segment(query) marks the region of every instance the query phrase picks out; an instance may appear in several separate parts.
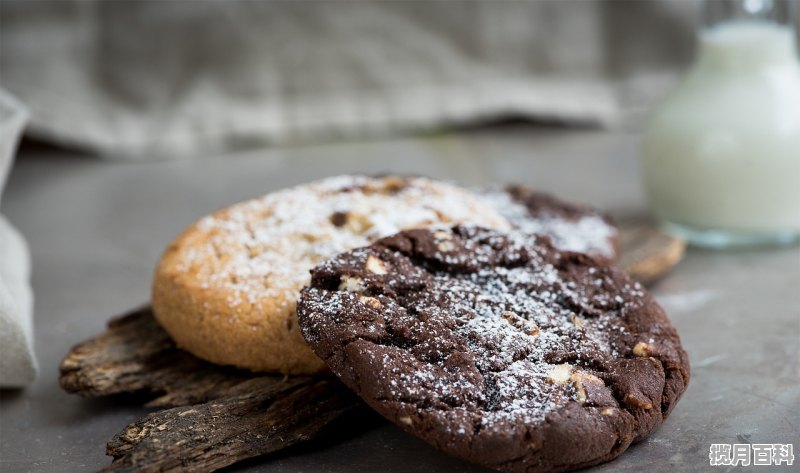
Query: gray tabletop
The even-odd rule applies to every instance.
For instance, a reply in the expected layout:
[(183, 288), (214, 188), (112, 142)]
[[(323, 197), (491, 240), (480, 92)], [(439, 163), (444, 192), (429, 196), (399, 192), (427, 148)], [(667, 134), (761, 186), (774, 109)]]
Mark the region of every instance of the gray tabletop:
[[(239, 200), (315, 178), (354, 171), (418, 173), (473, 184), (502, 181), (524, 182), (575, 200), (592, 203), (623, 219), (645, 213), (637, 172), (638, 135), (523, 127), (509, 127), (424, 138), (358, 143), (343, 143), (255, 152), (189, 161), (142, 163), (113, 163), (62, 151), (24, 148), (12, 173), (1, 209), (29, 238), (34, 263), (36, 349), (42, 369), (38, 381), (26, 391), (3, 391), (0, 406), (0, 471), (94, 471), (110, 463), (103, 450), (106, 440), (147, 411), (123, 400), (85, 400), (63, 393), (57, 384), (58, 362), (73, 344), (102, 330), (108, 317), (144, 303), (148, 299), (151, 274), (161, 250), (184, 227), (205, 213)], [(634, 447), (617, 460), (593, 471), (704, 471), (709, 469), (708, 451), (711, 443), (793, 443), (796, 457), (800, 450), (800, 248), (722, 252), (690, 250), (684, 263), (652, 289), (678, 329), (692, 362), (692, 379), (688, 390), (667, 422), (651, 438)], [(382, 471), (387, 472), (484, 471), (440, 453), (379, 419), (366, 430), (348, 430), (318, 443), (248, 462), (233, 470), (284, 472)]]

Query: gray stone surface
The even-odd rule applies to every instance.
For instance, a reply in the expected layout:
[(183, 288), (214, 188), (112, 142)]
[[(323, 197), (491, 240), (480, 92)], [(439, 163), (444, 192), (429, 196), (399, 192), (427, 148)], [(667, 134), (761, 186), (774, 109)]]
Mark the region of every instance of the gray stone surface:
[[(36, 347), (41, 365), (40, 379), (26, 391), (3, 391), (0, 406), (0, 471), (54, 472), (96, 470), (108, 464), (103, 445), (114, 433), (146, 411), (118, 400), (83, 400), (59, 391), (56, 366), (72, 344), (101, 331), (107, 318), (147, 301), (152, 270), (161, 250), (181, 229), (200, 216), (225, 205), (278, 188), (337, 173), (392, 171), (425, 174), (475, 184), (492, 181), (521, 181), (579, 201), (590, 202), (623, 218), (645, 213), (637, 172), (638, 136), (514, 127), (416, 139), (362, 143), (341, 143), (287, 150), (259, 151), (216, 159), (146, 163), (112, 163), (59, 151), (25, 148), (11, 176), (1, 210), (28, 236), (34, 263), (33, 283), (36, 296)], [(664, 426), (648, 440), (634, 447), (616, 461), (592, 471), (659, 472), (708, 470), (708, 446), (712, 443), (794, 443), (796, 457), (800, 454), (800, 248), (722, 252), (691, 250), (683, 263), (653, 289), (677, 326), (692, 361), (693, 375), (688, 391)], [(367, 431), (348, 433), (315, 445), (249, 462), (234, 470), (282, 472), (334, 472), (357, 471), (411, 472), (484, 470), (447, 457), (381, 420)]]

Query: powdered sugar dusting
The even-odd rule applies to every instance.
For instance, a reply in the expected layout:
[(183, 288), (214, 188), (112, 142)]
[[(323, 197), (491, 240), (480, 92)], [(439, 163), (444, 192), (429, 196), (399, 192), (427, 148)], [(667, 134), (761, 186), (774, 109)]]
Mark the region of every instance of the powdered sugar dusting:
[[(529, 424), (543, 421), (549, 412), (580, 400), (574, 376), (601, 374), (620, 353), (617, 338), (625, 336), (626, 328), (621, 315), (641, 304), (645, 295), (638, 283), (626, 282), (620, 286), (608, 267), (565, 268), (558, 266), (563, 254), (555, 252), (526, 232), (513, 231), (507, 234), (474, 228), (457, 228), (452, 251), (427, 252), (424, 237), (413, 246), (420, 254), (383, 253), (374, 247), (363, 248), (335, 258), (316, 269), (325, 274), (335, 274), (338, 268), (361, 268), (369, 256), (391, 258), (391, 266), (404, 269), (379, 276), (362, 275), (365, 293), (381, 302), (372, 322), (360, 299), (349, 292), (308, 288), (302, 298), (304, 336), (313, 344), (317, 339), (337, 336), (335, 331), (347, 326), (349, 314), (356, 314), (369, 330), (347, 335), (375, 342), (380, 347), (358, 355), (372, 357), (377, 379), (388, 379), (386, 398), (415, 405), (422, 416), (446, 416), (448, 429), (472, 432), (477, 421), (482, 428), (492, 429), (519, 422)], [(459, 409), (478, 413), (476, 418), (454, 413)], [(560, 369), (566, 373), (566, 381), (552, 374)]]
[(232, 306), (252, 306), (265, 299), (281, 301), (286, 311), (292, 311), (298, 291), (308, 282), (308, 271), (323, 260), (339, 253), (371, 242), (378, 238), (409, 228), (467, 223), (501, 229), (508, 228), (508, 223), (493, 209), (470, 194), (453, 186), (421, 178), (374, 178), (350, 175), (333, 177), (266, 195), (260, 198), (241, 203), (202, 219), (195, 226), (196, 234), (189, 244), (183, 246), (178, 270), (195, 272), (203, 287), (223, 289), (229, 294), (228, 303)]
[(599, 216), (590, 214), (572, 218), (545, 212), (532, 215), (527, 207), (515, 199), (505, 190), (480, 190), (481, 197), (506, 218), (517, 229), (523, 232), (544, 234), (550, 237), (556, 247), (562, 250), (594, 254), (610, 259), (614, 258), (614, 248), (611, 242), (616, 234), (616, 229)]

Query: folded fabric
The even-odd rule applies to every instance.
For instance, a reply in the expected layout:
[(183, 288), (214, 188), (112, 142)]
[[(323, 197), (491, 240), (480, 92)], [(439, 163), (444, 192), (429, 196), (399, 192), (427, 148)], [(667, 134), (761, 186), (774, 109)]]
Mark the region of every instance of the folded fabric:
[(32, 291), (28, 281), (30, 276), (30, 265), (28, 249), (23, 236), (0, 214), (0, 387), (24, 387), (34, 380), (38, 369), (33, 349), (33, 321), (32, 317), (33, 303)]
[(28, 113), (24, 106), (13, 96), (0, 87), (0, 198), (2, 197), (2, 193), (7, 175), (10, 170), (14, 155), (14, 151), (25, 124), (28, 118)]
[[(23, 387), (34, 381), (37, 371), (37, 364), (33, 349), (33, 297), (29, 282), (30, 274), (30, 255), (25, 238), (0, 214), (0, 387)], [(27, 117), (27, 112), (16, 99), (0, 88), (0, 195), (3, 188), (7, 174), (10, 170), (15, 148)]]

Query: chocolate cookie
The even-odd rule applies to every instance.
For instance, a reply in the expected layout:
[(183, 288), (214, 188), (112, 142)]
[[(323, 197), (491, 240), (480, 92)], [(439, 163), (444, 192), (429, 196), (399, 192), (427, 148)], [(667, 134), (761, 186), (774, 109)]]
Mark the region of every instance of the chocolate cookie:
[(615, 261), (619, 255), (619, 233), (610, 218), (589, 207), (563, 201), (545, 193), (534, 191), (527, 187), (519, 185), (514, 185), (503, 188), (488, 188), (480, 189), (476, 192), (510, 222), (513, 227), (523, 232), (544, 234), (550, 237), (554, 246), (560, 250), (582, 252), (605, 261)]
[(570, 470), (612, 460), (632, 443), (645, 438), (665, 420), (690, 380), (688, 360), (675, 330), (650, 294), (624, 274), (583, 254), (557, 251), (546, 238), (518, 232), (506, 233), (474, 227), (457, 226), (448, 231), (408, 230), (338, 256), (315, 268), (298, 304), (298, 318), (304, 338), (334, 373), (380, 414), (447, 453), (506, 472), (545, 472)]

